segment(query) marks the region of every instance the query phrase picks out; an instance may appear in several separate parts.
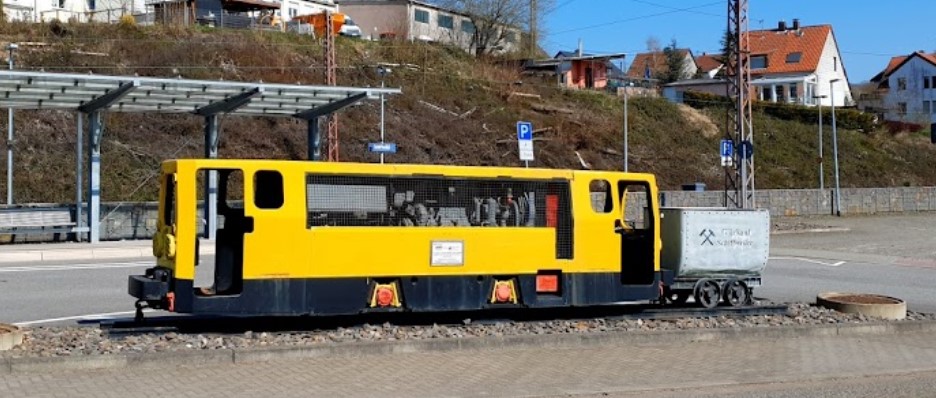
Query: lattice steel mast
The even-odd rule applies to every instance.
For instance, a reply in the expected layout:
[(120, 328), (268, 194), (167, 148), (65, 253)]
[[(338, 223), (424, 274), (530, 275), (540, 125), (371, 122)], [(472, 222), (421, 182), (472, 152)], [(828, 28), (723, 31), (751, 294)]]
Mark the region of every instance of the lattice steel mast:
[(726, 139), (732, 140), (734, 149), (732, 164), (725, 167), (725, 207), (752, 208), (756, 206), (754, 199), (754, 165), (753, 156), (743, 156), (746, 147), (753, 148), (753, 128), (751, 116), (752, 105), (750, 83), (750, 50), (748, 34), (748, 0), (728, 0), (727, 27), (727, 38), (731, 41), (727, 47), (728, 52), (725, 56), (726, 64), (727, 94), (732, 104), (727, 116)]
[[(337, 62), (335, 44), (335, 35), (333, 31), (333, 15), (330, 11), (325, 11), (326, 15), (326, 24), (324, 41), (325, 59), (325, 73), (326, 85), (333, 86), (337, 86)], [(338, 121), (336, 113), (331, 113), (326, 117), (327, 145), (327, 157), (328, 161), (336, 162), (339, 161), (339, 142)]]

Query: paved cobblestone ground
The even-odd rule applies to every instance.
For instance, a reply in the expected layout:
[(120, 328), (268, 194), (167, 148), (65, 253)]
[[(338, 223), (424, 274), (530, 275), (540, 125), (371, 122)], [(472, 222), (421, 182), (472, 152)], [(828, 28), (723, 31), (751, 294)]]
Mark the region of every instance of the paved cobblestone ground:
[(253, 396), (276, 397), (355, 397), (556, 396), (727, 385), (741, 383), (761, 383), (839, 377), (849, 377), (936, 370), (936, 332), (854, 338), (821, 337), (781, 339), (761, 342), (743, 341), (698, 342), (673, 345), (653, 344), (634, 346), (607, 345), (578, 349), (544, 347), (536, 350), (509, 349), (410, 354), (350, 359), (319, 359), (164, 369), (158, 374), (142, 369), (80, 371), (55, 374), (0, 375), (0, 397), (230, 397)]

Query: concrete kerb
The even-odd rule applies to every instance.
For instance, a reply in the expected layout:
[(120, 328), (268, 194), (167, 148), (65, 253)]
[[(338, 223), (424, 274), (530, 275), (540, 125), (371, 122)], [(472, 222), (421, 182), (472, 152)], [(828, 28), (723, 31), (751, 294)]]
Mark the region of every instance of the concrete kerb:
[[(24, 263), (60, 261), (75, 261), (127, 259), (149, 259), (153, 257), (151, 246), (147, 243), (126, 247), (104, 247), (70, 248), (66, 249), (58, 248), (19, 250), (0, 253), (0, 263)], [(207, 255), (215, 255), (215, 248), (213, 244), (202, 244), (200, 248), (200, 254)]]
[(574, 348), (613, 344), (644, 345), (649, 344), (690, 343), (732, 340), (738, 340), (878, 335), (908, 333), (936, 333), (936, 321), (900, 321), (854, 324), (775, 326), (694, 330), (686, 330), (586, 333), (436, 339), (430, 340), (362, 342), (338, 343), (312, 346), (225, 349), (60, 357), (46, 357), (0, 358), (0, 374), (11, 374), (133, 367), (146, 368), (216, 364), (231, 364), (317, 358), (357, 358), (371, 356), (434, 352), (466, 351), (495, 349)]

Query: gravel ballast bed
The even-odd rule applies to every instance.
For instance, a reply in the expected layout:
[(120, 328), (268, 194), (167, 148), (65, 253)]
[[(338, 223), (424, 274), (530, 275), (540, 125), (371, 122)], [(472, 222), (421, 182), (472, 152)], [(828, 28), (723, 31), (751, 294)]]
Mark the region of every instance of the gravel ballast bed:
[[(735, 317), (686, 318), (674, 320), (615, 320), (603, 319), (484, 323), (474, 323), (468, 320), (461, 325), (403, 326), (389, 324), (294, 332), (248, 332), (241, 334), (203, 334), (157, 333), (110, 337), (98, 327), (43, 327), (29, 328), (23, 343), (9, 351), (0, 352), (0, 357), (55, 357), (108, 354), (211, 350), (262, 347), (294, 347), (333, 343), (413, 340), (528, 335), (677, 330), (733, 328), (759, 328), (798, 325), (826, 325), (882, 322), (881, 319), (854, 314), (846, 314), (808, 304), (792, 304), (788, 314)], [(936, 315), (908, 312), (906, 320), (888, 322), (936, 321)]]

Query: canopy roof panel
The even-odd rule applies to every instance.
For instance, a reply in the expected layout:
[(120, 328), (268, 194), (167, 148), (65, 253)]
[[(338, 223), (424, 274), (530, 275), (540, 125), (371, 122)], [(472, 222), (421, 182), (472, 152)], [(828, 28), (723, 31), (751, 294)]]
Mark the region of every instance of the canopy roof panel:
[[(121, 112), (195, 113), (209, 105), (216, 104), (213, 109), (225, 109), (228, 114), (248, 116), (294, 116), (302, 112), (335, 102), (362, 95), (367, 99), (378, 99), (381, 93), (389, 95), (402, 93), (399, 88), (370, 88), (276, 84), (146, 77), (70, 74), (28, 71), (0, 71), (0, 107), (21, 109), (103, 110)], [(216, 105), (227, 102), (226, 106)]]

